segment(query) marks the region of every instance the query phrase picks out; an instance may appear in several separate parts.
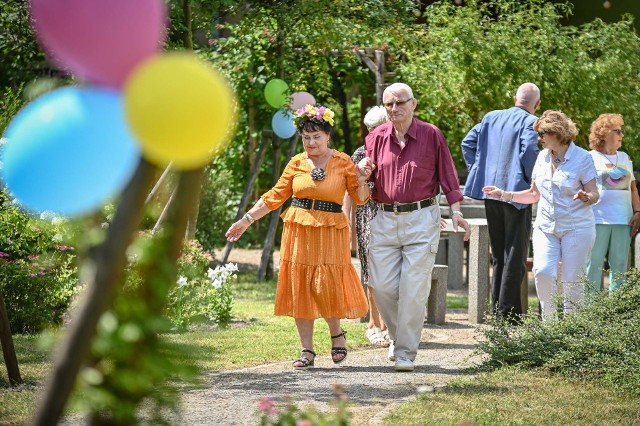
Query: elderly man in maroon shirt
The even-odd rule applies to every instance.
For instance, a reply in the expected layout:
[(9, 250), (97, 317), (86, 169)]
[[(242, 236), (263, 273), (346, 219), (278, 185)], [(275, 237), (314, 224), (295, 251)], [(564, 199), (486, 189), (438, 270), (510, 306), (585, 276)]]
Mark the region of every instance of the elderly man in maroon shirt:
[(409, 86), (402, 83), (395, 83), (386, 88), (383, 94), (383, 101), (390, 121), (378, 127), (367, 136), (365, 144), (371, 167), (375, 168), (372, 198), (378, 203), (378, 213), (371, 223), (371, 239), (369, 247), (370, 283), (381, 314), (388, 325), (389, 335), (393, 343), (389, 349), (389, 360), (395, 362), (395, 371), (413, 371), (415, 358), (420, 341), (440, 233), (440, 210), (435, 198), (441, 188), (452, 210), (452, 220), (455, 230), (459, 226), (465, 229), (465, 240), (469, 240), (470, 228), (460, 212), (459, 202), (463, 199), (456, 170), (443, 134), (435, 125), (413, 118), (417, 103)]

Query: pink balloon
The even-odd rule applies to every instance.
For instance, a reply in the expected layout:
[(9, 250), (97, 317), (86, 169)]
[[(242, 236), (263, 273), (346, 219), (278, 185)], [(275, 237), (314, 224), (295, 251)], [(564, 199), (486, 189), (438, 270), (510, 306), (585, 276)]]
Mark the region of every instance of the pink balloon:
[(316, 101), (312, 95), (307, 92), (296, 92), (292, 94), (291, 99), (290, 108), (295, 111), (300, 108), (304, 107), (305, 105), (309, 104), (313, 105)]
[(166, 8), (163, 0), (31, 0), (31, 12), (36, 33), (41, 43), (57, 62), (78, 76), (97, 84), (120, 88), (134, 67), (143, 60), (159, 51), (165, 34)]

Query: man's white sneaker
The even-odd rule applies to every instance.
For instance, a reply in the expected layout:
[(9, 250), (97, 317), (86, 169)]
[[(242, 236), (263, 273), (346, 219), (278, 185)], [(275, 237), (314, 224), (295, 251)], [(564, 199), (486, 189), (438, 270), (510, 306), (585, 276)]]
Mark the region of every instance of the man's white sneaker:
[(391, 340), (388, 352), (388, 360), (392, 362), (396, 360), (394, 353), (395, 346), (395, 342)]
[(398, 357), (395, 362), (395, 371), (413, 371), (414, 369), (414, 364), (411, 360), (406, 358)]

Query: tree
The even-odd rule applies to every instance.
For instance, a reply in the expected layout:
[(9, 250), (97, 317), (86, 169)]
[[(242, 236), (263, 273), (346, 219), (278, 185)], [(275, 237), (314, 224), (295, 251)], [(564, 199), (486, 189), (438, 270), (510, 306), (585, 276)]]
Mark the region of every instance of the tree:
[[(542, 90), (542, 109), (561, 109), (575, 120), (580, 130), (577, 144), (587, 146), (590, 123), (602, 112), (617, 112), (624, 115), (627, 140), (634, 140), (638, 127), (638, 110), (640, 102), (635, 94), (639, 88), (638, 74), (640, 70), (640, 40), (634, 30), (630, 16), (617, 23), (606, 24), (597, 19), (580, 27), (564, 26), (559, 22), (570, 8), (540, 0), (513, 1), (509, 0), (496, 0), (485, 2), (471, 0), (463, 7), (457, 7), (447, 2), (439, 2), (426, 9), (426, 24), (415, 28), (411, 35), (412, 44), (405, 47), (409, 61), (398, 66), (399, 77), (413, 87), (419, 100), (417, 115), (439, 126), (445, 134), (458, 165), (463, 166), (459, 143), (469, 129), (489, 111), (510, 106), (517, 87), (525, 81), (535, 82)], [(636, 146), (624, 145), (632, 156), (640, 152)]]

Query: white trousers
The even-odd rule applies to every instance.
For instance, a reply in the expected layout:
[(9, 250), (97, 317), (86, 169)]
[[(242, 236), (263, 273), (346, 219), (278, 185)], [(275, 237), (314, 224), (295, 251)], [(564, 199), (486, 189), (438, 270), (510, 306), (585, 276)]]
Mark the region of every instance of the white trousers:
[(595, 240), (595, 224), (592, 225), (568, 231), (556, 233), (547, 233), (535, 228), (533, 232), (533, 267), (536, 290), (540, 301), (543, 319), (551, 319), (555, 317), (557, 310), (558, 293), (557, 280), (559, 263), (561, 262), (561, 277), (563, 296), (563, 312), (571, 312), (584, 298), (584, 287), (582, 280), (586, 274), (586, 269)]
[(395, 356), (414, 360), (419, 346), (431, 284), (431, 276), (437, 250), (440, 233), (439, 223), (440, 219), (439, 205), (435, 205), (423, 209), (397, 215), (392, 212), (379, 211), (371, 223), (371, 238), (368, 251), (370, 280), (369, 284), (374, 290), (374, 296), (380, 312), (388, 327), (390, 338), (395, 341)]

